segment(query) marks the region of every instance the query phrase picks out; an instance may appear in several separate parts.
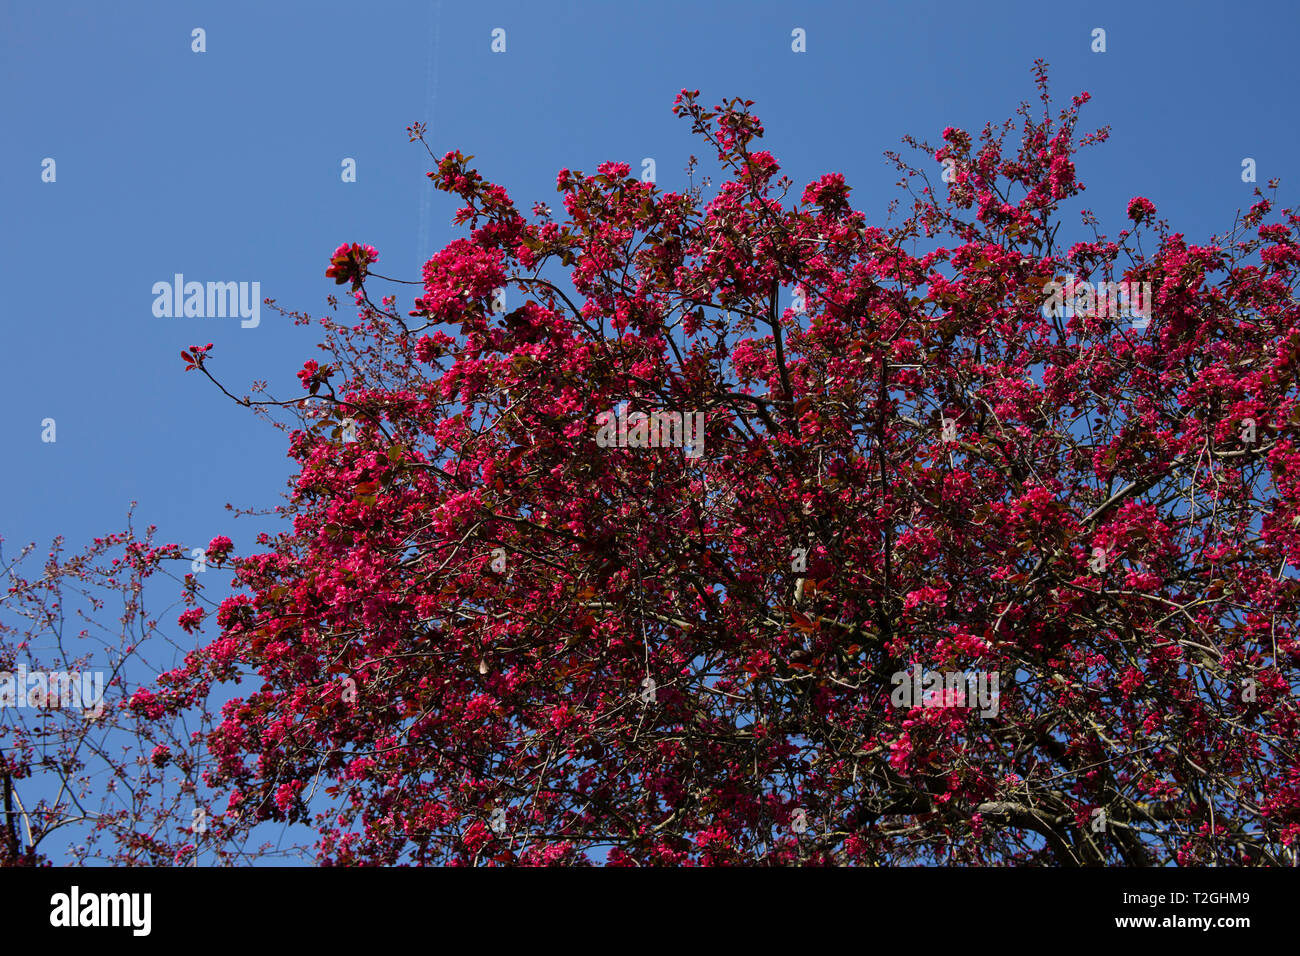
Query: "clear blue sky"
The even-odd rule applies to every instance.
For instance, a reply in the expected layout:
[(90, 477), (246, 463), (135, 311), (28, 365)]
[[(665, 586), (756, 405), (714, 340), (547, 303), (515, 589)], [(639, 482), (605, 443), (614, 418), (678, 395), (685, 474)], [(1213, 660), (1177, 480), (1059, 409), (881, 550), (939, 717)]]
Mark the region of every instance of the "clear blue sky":
[[(133, 498), (140, 524), (157, 523), (161, 539), (197, 547), (224, 533), (247, 552), (257, 529), (224, 508), (276, 505), (288, 473), (284, 437), (226, 399), (177, 358), (188, 344), (215, 342), (212, 368), (236, 395), (260, 378), (281, 398), (302, 394), (293, 373), (317, 354), (317, 328), (297, 327), (264, 308), (259, 328), (241, 328), (238, 319), (155, 318), (151, 286), (182, 272), (188, 280), (261, 282), (261, 295), (319, 316), (336, 286), (323, 276), (332, 249), (345, 240), (375, 245), (381, 273), (417, 279), (422, 260), (459, 234), (449, 223), (456, 204), (423, 177), (431, 162), (404, 127), (422, 120), (436, 154), (461, 148), (525, 210), (537, 199), (554, 202), (556, 170), (654, 157), (661, 188), (684, 189), (687, 154), (713, 162), (669, 107), (679, 88), (698, 88), (709, 105), (732, 95), (755, 100), (770, 149), (799, 186), (827, 171), (844, 172), (870, 222), (881, 222), (898, 176), (881, 154), (907, 133), (936, 142), (947, 124), (976, 130), (1034, 97), (1030, 63), (1044, 57), (1059, 101), (1087, 89), (1084, 128), (1112, 125), (1110, 143), (1085, 152), (1078, 173), (1089, 188), (1082, 200), (1114, 235), (1130, 196), (1144, 195), (1192, 242), (1225, 228), (1253, 199), (1239, 176), (1243, 157), (1257, 159), (1259, 183), (1281, 176), (1283, 204), (1296, 199), (1297, 7), (1284, 0), (1251, 3), (837, 2), (376, 2), (0, 2), (0, 261), (5, 283), (0, 361), (0, 529), (6, 552), (65, 533), (71, 546), (119, 527)], [(41, 421), (57, 421), (57, 444), (41, 443)], [(343, 158), (356, 159), (357, 183), (340, 181)], [(807, 53), (791, 52), (791, 30), (806, 30)], [(1095, 27), (1106, 29), (1107, 52), (1090, 52)], [(42, 159), (57, 162), (57, 182), (42, 183)], [(493, 54), (491, 31), (506, 30), (506, 53)], [(206, 53), (190, 50), (195, 27), (206, 30)]]
[[(214, 369), (237, 395), (261, 378), (281, 397), (300, 394), (293, 373), (317, 353), (315, 328), (295, 327), (264, 308), (259, 328), (241, 328), (238, 319), (156, 318), (151, 286), (180, 272), (198, 281), (256, 281), (283, 306), (320, 313), (334, 284), (322, 276), (330, 253), (343, 240), (375, 244), (383, 273), (414, 279), (423, 258), (457, 235), (449, 223), (456, 204), (423, 178), (430, 161), (403, 129), (422, 119), (436, 153), (459, 147), (523, 206), (553, 199), (556, 170), (655, 157), (661, 187), (682, 188), (687, 153), (704, 154), (669, 108), (677, 89), (698, 87), (710, 104), (733, 94), (756, 100), (771, 149), (799, 185), (826, 171), (843, 171), (868, 217), (881, 219), (897, 177), (880, 155), (907, 132), (936, 141), (942, 127), (1001, 120), (1033, 92), (1029, 67), (1036, 55), (1049, 60), (1056, 94), (1091, 91), (1085, 125), (1112, 124), (1112, 140), (1082, 160), (1085, 200), (1112, 233), (1122, 227), (1124, 201), (1141, 193), (1193, 240), (1225, 226), (1251, 199), (1239, 162), (1254, 156), (1260, 181), (1281, 175), (1283, 199), (1296, 196), (1297, 7), (1290, 3), (787, 3), (767, 2), (545, 3), (17, 3), (4, 0), (0, 22), (3, 149), (0, 153), (0, 255), (5, 283), (0, 415), (0, 526), (7, 548), (65, 532), (71, 544), (119, 525), (131, 498), (166, 540), (198, 545), (226, 532), (241, 550), (252, 545), (248, 522), (233, 522), (223, 505), (273, 505), (287, 473), (283, 437), (225, 399), (177, 358), (187, 344), (214, 342)], [(41, 443), (41, 419), (57, 419), (57, 444)], [(790, 52), (792, 28), (807, 30), (807, 54)], [(1107, 53), (1091, 53), (1091, 29), (1107, 30)], [(357, 159), (357, 183), (341, 182), (340, 162)], [(206, 29), (207, 53), (191, 52), (192, 28)], [(506, 29), (506, 53), (490, 52), (494, 27)], [(45, 157), (57, 162), (57, 182), (40, 181)]]

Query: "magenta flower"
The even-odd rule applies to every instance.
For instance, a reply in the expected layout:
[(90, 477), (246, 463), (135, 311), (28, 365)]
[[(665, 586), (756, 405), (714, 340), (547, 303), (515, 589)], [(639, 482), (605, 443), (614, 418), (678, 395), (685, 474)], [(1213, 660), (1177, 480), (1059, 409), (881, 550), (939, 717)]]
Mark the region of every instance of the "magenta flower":
[(1127, 216), (1137, 224), (1154, 216), (1156, 210), (1154, 205), (1150, 200), (1143, 197), (1135, 197), (1129, 203), (1127, 209)]
[(326, 277), (334, 278), (337, 285), (350, 281), (354, 292), (359, 289), (368, 272), (368, 265), (378, 260), (378, 252), (370, 245), (362, 246), (354, 242), (349, 247), (345, 242), (336, 249), (331, 259), (331, 265), (326, 272)]

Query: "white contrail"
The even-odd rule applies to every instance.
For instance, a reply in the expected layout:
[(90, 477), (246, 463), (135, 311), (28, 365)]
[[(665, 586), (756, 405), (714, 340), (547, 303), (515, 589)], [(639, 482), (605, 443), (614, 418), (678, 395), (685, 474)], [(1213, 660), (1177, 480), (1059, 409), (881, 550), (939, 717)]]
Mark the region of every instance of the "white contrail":
[[(430, 7), (430, 13), (435, 41), (432, 55), (427, 57), (426, 88), (428, 92), (425, 114), (419, 121), (427, 124), (429, 131), (427, 135), (436, 136), (434, 120), (436, 104), (438, 73), (438, 56), (440, 36), (440, 24), (441, 0)], [(421, 178), (420, 187), (417, 244), (421, 267), (431, 254), (430, 227), (430, 212), (433, 187), (431, 182), (425, 178)]]

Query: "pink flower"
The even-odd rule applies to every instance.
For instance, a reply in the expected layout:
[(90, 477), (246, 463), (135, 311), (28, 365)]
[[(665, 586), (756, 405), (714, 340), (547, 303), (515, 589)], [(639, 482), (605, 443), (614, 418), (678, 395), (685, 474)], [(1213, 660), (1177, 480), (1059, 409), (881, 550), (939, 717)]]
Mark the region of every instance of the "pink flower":
[(416, 344), (416, 355), (422, 362), (431, 363), (445, 352), (450, 347), (455, 345), (455, 339), (440, 331), (435, 331), (433, 335), (422, 335)]
[(1149, 219), (1155, 214), (1155, 206), (1150, 200), (1143, 197), (1135, 197), (1128, 203), (1127, 212), (1128, 217), (1136, 223)]
[(906, 772), (909, 768), (912, 751), (912, 743), (909, 735), (905, 733), (889, 743), (890, 756), (889, 761), (890, 765), (900, 772)]
[(350, 281), (354, 292), (359, 289), (367, 274), (369, 264), (377, 260), (378, 255), (374, 247), (368, 245), (364, 246), (354, 243), (349, 247), (345, 242), (336, 249), (331, 259), (331, 264), (326, 273), (326, 277), (334, 278), (337, 285)]
[(304, 365), (303, 369), (298, 372), (297, 376), (300, 380), (304, 389), (308, 389), (316, 381), (319, 368), (318, 363), (312, 360), (308, 360)]
[(213, 343), (209, 343), (205, 346), (191, 345), (188, 350), (180, 353), (182, 359), (187, 362), (186, 371), (196, 368), (202, 368), (203, 364), (208, 352), (213, 348)]
[(304, 786), (303, 781), (298, 780), (282, 784), (275, 792), (274, 799), (276, 805), (282, 813), (287, 813), (294, 802), (297, 794)]
[(208, 559), (215, 563), (219, 563), (227, 557), (233, 545), (232, 540), (226, 536), (222, 535), (213, 538), (209, 543), (206, 549)]
[(128, 708), (140, 711), (149, 719), (156, 719), (162, 716), (165, 709), (163, 703), (151, 691), (141, 688), (135, 691), (128, 703)]
[(597, 173), (615, 179), (621, 179), (626, 178), (629, 174), (630, 168), (627, 163), (619, 162), (603, 162), (598, 165), (597, 169)]

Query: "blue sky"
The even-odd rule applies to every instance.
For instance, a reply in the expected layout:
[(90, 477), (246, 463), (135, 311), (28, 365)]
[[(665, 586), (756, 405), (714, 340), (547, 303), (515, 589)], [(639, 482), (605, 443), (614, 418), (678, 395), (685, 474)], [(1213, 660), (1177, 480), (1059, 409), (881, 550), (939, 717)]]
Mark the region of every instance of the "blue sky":
[[(556, 170), (654, 157), (661, 188), (683, 190), (687, 155), (713, 160), (669, 109), (679, 88), (698, 88), (708, 105), (734, 95), (755, 100), (770, 149), (799, 187), (826, 172), (843, 172), (869, 222), (881, 224), (898, 176), (881, 154), (907, 132), (936, 143), (945, 125), (977, 130), (1035, 96), (1030, 69), (1035, 56), (1047, 59), (1057, 100), (1087, 89), (1083, 128), (1111, 125), (1111, 141), (1082, 155), (1078, 172), (1105, 233), (1120, 231), (1128, 198), (1144, 194), (1190, 241), (1203, 241), (1252, 203), (1252, 186), (1240, 180), (1242, 158), (1256, 159), (1259, 183), (1282, 177), (1281, 203), (1295, 202), (1296, 6), (1286, 2), (1041, 3), (861, 2), (421, 2), (0, 3), (0, 129), (0, 257), (6, 288), (0, 356), (1, 528), (6, 554), (64, 533), (71, 547), (121, 526), (130, 500), (138, 500), (137, 522), (158, 524), (160, 539), (193, 548), (225, 533), (245, 552), (262, 526), (232, 518), (225, 506), (270, 508), (279, 502), (289, 470), (284, 437), (226, 399), (177, 357), (189, 344), (214, 342), (212, 370), (237, 395), (261, 378), (278, 398), (302, 395), (294, 374), (317, 350), (318, 333), (263, 308), (256, 329), (238, 320), (155, 317), (151, 287), (182, 272), (187, 280), (259, 282), (262, 296), (320, 316), (336, 286), (323, 276), (331, 250), (344, 241), (375, 245), (382, 274), (417, 279), (422, 261), (462, 232), (449, 223), (457, 203), (428, 184), (430, 160), (404, 127), (424, 121), (435, 153), (460, 148), (525, 211), (536, 199), (554, 203)], [(57, 443), (40, 441), (45, 417), (57, 422)], [(794, 28), (806, 30), (807, 53), (790, 50)], [(341, 162), (356, 159), (357, 182), (341, 181)], [(206, 30), (206, 53), (191, 51), (193, 28)], [(1106, 53), (1090, 51), (1096, 27), (1106, 29)], [(506, 30), (506, 52), (491, 52), (493, 29)], [(41, 181), (45, 158), (56, 160), (56, 182)], [(1073, 218), (1060, 238), (1082, 237)]]
[[(294, 372), (316, 353), (317, 333), (263, 309), (258, 328), (242, 328), (238, 319), (157, 318), (150, 287), (181, 272), (191, 281), (260, 281), (262, 296), (319, 315), (334, 284), (322, 276), (330, 253), (343, 240), (374, 244), (382, 273), (414, 279), (424, 258), (460, 233), (449, 224), (456, 203), (424, 179), (430, 160), (403, 130), (416, 119), (427, 123), (435, 153), (459, 147), (523, 206), (553, 198), (558, 168), (592, 169), (601, 161), (655, 159), (662, 188), (683, 188), (686, 155), (704, 153), (669, 107), (678, 88), (698, 88), (709, 103), (734, 95), (753, 99), (768, 131), (765, 143), (800, 185), (828, 170), (844, 172), (869, 219), (881, 221), (897, 177), (880, 154), (907, 132), (936, 141), (945, 124), (977, 128), (1033, 97), (1030, 62), (1046, 57), (1058, 96), (1091, 91), (1084, 125), (1112, 125), (1111, 142), (1084, 154), (1085, 200), (1112, 234), (1122, 227), (1124, 202), (1141, 193), (1194, 241), (1225, 225), (1252, 200), (1239, 163), (1253, 156), (1261, 182), (1281, 175), (1285, 202), (1298, 139), (1291, 107), (1297, 88), (1294, 4), (1120, 3), (1073, 7), (1036, 3), (486, 3), (466, 5), (430, 1), (405, 3), (4, 3), (0, 32), (5, 147), (0, 156), (0, 252), (7, 284), (0, 364), (0, 437), (6, 450), (0, 530), (8, 547), (65, 533), (71, 544), (119, 525), (132, 498), (165, 540), (199, 545), (224, 532), (246, 549), (253, 531), (223, 506), (273, 506), (288, 475), (283, 436), (225, 399), (177, 358), (186, 344), (215, 342), (213, 369), (237, 395), (262, 378), (280, 398), (299, 394)], [(1107, 52), (1091, 53), (1091, 29), (1107, 30)], [(807, 53), (790, 51), (794, 27), (807, 30)], [(57, 420), (57, 443), (39, 440), (46, 416)], [(191, 52), (192, 28), (206, 29), (207, 52)], [(506, 29), (506, 53), (491, 53), (491, 30)], [(357, 160), (357, 182), (340, 181), (345, 156)], [(46, 157), (57, 161), (55, 183), (40, 180)]]

